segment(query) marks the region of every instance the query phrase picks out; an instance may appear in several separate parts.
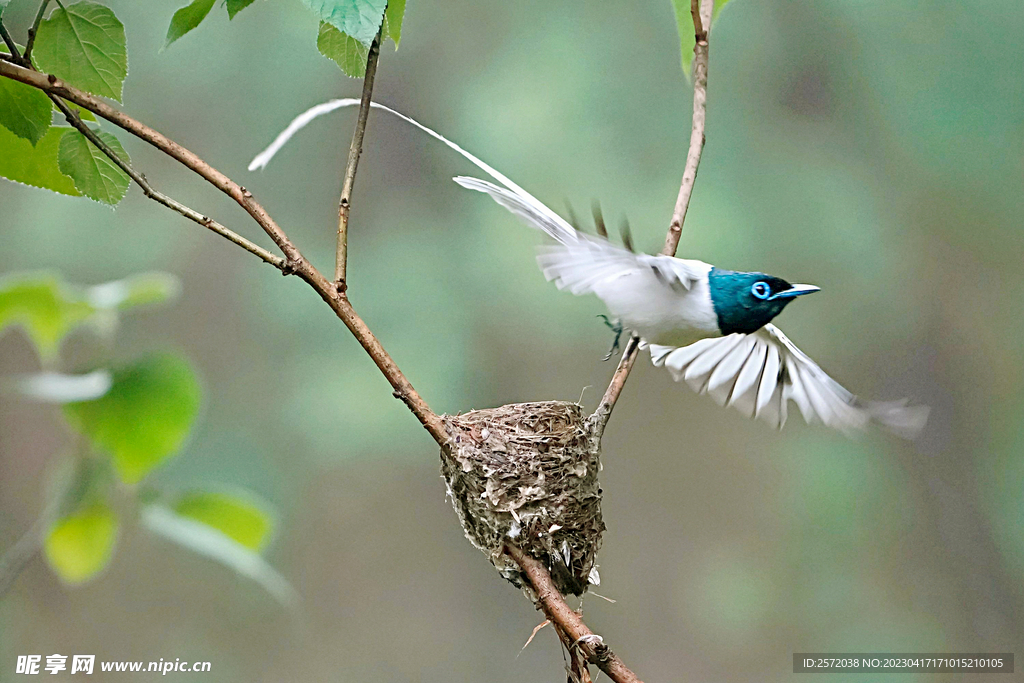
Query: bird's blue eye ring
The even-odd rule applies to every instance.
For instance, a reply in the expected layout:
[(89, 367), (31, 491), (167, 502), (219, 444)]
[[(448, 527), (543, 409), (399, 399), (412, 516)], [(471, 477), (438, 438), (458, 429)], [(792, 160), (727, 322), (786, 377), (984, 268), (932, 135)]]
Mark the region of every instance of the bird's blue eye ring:
[(765, 300), (769, 298), (771, 292), (768, 284), (763, 281), (758, 281), (752, 285), (751, 292), (753, 296), (761, 300)]

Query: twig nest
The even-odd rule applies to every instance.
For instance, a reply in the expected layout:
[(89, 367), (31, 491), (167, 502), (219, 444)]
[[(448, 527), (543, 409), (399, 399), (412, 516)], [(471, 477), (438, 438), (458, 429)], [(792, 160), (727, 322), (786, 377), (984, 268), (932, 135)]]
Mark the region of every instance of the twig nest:
[(597, 479), (600, 467), (598, 440), (592, 438), (580, 404), (551, 401), (515, 404), (442, 418), (452, 445), (450, 453), (442, 451), (441, 469), (450, 497), (468, 539), (487, 556), (505, 578), (521, 588), (525, 581), (516, 563), (502, 552), (506, 543), (511, 543), (545, 562), (559, 591), (580, 596), (591, 583), (598, 583), (595, 561), (605, 527), (601, 514), (601, 490)]

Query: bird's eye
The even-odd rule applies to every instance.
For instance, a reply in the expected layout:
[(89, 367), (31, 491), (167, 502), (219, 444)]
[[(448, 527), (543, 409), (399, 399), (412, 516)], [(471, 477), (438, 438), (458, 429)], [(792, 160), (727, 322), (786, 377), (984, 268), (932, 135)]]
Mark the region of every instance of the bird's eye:
[(768, 298), (770, 294), (770, 287), (765, 281), (757, 281), (751, 288), (751, 292), (753, 296), (759, 299), (764, 300)]

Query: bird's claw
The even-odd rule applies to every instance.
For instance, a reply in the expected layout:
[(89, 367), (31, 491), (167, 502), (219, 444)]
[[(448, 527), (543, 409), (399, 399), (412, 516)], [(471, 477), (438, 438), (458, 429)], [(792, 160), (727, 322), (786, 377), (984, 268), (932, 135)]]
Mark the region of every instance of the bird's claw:
[(615, 334), (611, 347), (602, 360), (607, 362), (620, 348), (620, 342), (623, 331), (623, 327), (620, 320), (613, 322), (605, 315), (602, 314), (597, 316), (603, 320), (605, 325), (611, 329)]

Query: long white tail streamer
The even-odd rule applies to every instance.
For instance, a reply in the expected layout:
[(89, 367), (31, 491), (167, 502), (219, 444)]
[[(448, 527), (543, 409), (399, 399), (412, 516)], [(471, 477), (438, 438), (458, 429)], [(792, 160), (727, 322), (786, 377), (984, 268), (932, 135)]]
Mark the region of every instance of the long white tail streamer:
[[(563, 220), (546, 206), (510, 179), (477, 157), (433, 130), (413, 119), (397, 111), (376, 102), (371, 102), (371, 107), (387, 112), (405, 121), (445, 144), (509, 189), (518, 194), (544, 213), (554, 217), (559, 221)], [(360, 99), (345, 98), (332, 100), (312, 107), (295, 118), (274, 140), (270, 145), (256, 156), (248, 166), (248, 170), (264, 169), (280, 149), (299, 131), (316, 118), (340, 108), (359, 105)]]

